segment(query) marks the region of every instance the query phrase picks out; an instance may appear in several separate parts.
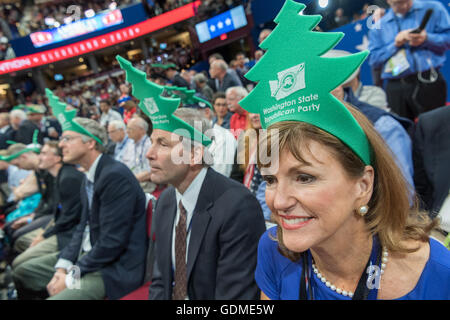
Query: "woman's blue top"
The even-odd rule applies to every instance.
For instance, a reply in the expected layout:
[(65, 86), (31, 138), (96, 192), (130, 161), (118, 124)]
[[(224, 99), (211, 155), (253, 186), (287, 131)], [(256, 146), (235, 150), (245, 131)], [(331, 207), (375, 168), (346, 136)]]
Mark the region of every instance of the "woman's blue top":
[[(278, 243), (272, 239), (276, 238), (276, 226), (265, 232), (260, 239), (258, 249), (258, 258), (255, 276), (256, 281), (259, 287), (266, 296), (273, 300), (297, 300), (299, 297), (299, 287), (302, 270), (302, 264), (299, 262), (293, 262), (282, 255), (278, 250)], [(430, 256), (414, 289), (407, 294), (396, 300), (446, 300), (450, 299), (450, 251), (437, 241), (430, 237)], [(313, 273), (311, 282), (314, 289), (314, 298), (318, 300), (350, 300), (350, 298), (337, 293), (329, 288)]]

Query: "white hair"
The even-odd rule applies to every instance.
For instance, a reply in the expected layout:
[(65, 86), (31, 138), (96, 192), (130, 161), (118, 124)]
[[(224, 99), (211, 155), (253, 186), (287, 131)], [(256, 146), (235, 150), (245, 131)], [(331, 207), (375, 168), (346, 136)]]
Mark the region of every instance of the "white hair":
[(234, 92), (238, 97), (242, 99), (248, 95), (248, 91), (243, 87), (239, 86), (233, 86), (235, 87), (231, 87), (226, 90), (226, 95), (228, 95), (232, 92)]
[(15, 109), (10, 112), (10, 118), (20, 118), (22, 120), (26, 120), (27, 118), (27, 116), (25, 112), (24, 111), (19, 109)]
[(208, 79), (206, 77), (203, 73), (199, 73), (195, 75), (194, 74), (193, 78), (195, 82), (202, 83), (206, 83)]
[(126, 126), (124, 122), (119, 120), (114, 120), (110, 122), (109, 121), (109, 125), (112, 125), (115, 129), (120, 130), (126, 131), (124, 130), (126, 130)]
[(215, 60), (212, 64), (216, 65), (218, 68), (224, 71), (227, 71), (228, 67), (227, 63), (223, 60), (222, 59), (218, 59), (216, 60)]
[(135, 119), (136, 121), (137, 126), (144, 130), (146, 133), (148, 130), (148, 123), (142, 118), (138, 116), (137, 117), (133, 117), (132, 120)]

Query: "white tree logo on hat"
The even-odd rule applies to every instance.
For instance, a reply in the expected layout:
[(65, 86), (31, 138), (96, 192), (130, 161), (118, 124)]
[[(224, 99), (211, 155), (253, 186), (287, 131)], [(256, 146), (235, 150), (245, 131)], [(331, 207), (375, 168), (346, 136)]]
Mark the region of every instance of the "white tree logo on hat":
[(306, 88), (305, 81), (305, 63), (302, 63), (289, 68), (282, 71), (277, 74), (278, 80), (273, 81), (269, 81), (270, 88), (271, 92), (271, 96), (278, 100), (286, 97), (302, 89)]
[(154, 114), (158, 112), (159, 110), (155, 101), (153, 98), (154, 97), (144, 98), (144, 104), (150, 114)]

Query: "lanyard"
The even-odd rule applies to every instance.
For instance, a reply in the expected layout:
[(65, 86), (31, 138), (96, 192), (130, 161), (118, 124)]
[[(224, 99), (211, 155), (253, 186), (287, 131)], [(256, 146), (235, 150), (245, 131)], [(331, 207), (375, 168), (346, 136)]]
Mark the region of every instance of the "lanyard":
[[(138, 144), (140, 145), (135, 146), (135, 156), (136, 156), (136, 153), (140, 146), (141, 148), (139, 157), (136, 157), (135, 157), (134, 168), (139, 167), (137, 168), (142, 168), (143, 166), (143, 156), (145, 156), (144, 153), (146, 151), (144, 147), (145, 147), (146, 140), (150, 138), (148, 136), (144, 136), (146, 137)], [(140, 162), (136, 163), (137, 159)]]
[[(416, 56), (415, 54), (416, 50), (416, 48), (412, 48), (407, 42), (405, 45), (406, 50), (410, 52), (413, 62), (414, 70), (417, 74), (420, 81), (420, 82), (425, 83), (433, 83), (437, 80), (438, 76), (436, 70), (432, 64), (430, 59), (427, 60), (431, 72), (430, 75), (430, 79), (424, 79), (422, 72), (419, 67), (419, 61)], [(394, 12), (394, 19), (397, 26), (398, 32), (399, 34), (402, 30), (401, 25), (399, 20), (396, 14)]]
[(129, 136), (126, 136), (122, 143), (118, 146), (118, 150), (117, 150), (118, 152), (116, 153), (120, 154), (120, 153), (127, 143), (129, 138), (127, 137)]
[[(417, 72), (418, 72), (418, 66), (416, 58), (412, 49), (409, 44), (410, 43), (405, 43), (405, 48), (410, 54), (413, 60), (414, 67), (414, 71)], [(393, 14), (395, 23), (396, 23), (398, 32), (399, 34), (402, 30), (400, 22), (396, 14), (394, 13)]]
[[(368, 273), (365, 271), (372, 265), (376, 265), (380, 266), (382, 251), (377, 236), (373, 236), (372, 250), (371, 255), (363, 271), (354, 294), (352, 300), (376, 300), (378, 292), (377, 288), (370, 289), (367, 285)], [(312, 256), (309, 250), (302, 253), (301, 259), (302, 261), (302, 271), (299, 290), (299, 300), (314, 300), (314, 293), (315, 289), (312, 284)]]

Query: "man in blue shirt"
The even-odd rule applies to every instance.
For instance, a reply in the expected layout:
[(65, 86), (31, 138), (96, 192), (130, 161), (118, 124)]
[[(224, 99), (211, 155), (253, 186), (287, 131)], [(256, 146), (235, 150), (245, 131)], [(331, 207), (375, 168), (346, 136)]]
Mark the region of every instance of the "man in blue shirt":
[(114, 155), (114, 159), (120, 162), (123, 162), (123, 158), (128, 149), (130, 144), (132, 144), (132, 140), (128, 136), (126, 133), (126, 126), (123, 121), (114, 120), (109, 123), (108, 128), (108, 135), (111, 141), (115, 142)]
[[(434, 1), (400, 0), (387, 0), (391, 8), (380, 21), (379, 27), (369, 31), (369, 49), (371, 53), (369, 57), (369, 62), (372, 67), (382, 67), (382, 80), (387, 80), (386, 89), (389, 107), (399, 115), (413, 120), (421, 113), (445, 105), (447, 88), (445, 80), (439, 70), (445, 62), (445, 53), (450, 47), (450, 19), (446, 9), (441, 3)], [(431, 17), (425, 29), (417, 33), (411, 32), (419, 26), (428, 9), (433, 9)]]

